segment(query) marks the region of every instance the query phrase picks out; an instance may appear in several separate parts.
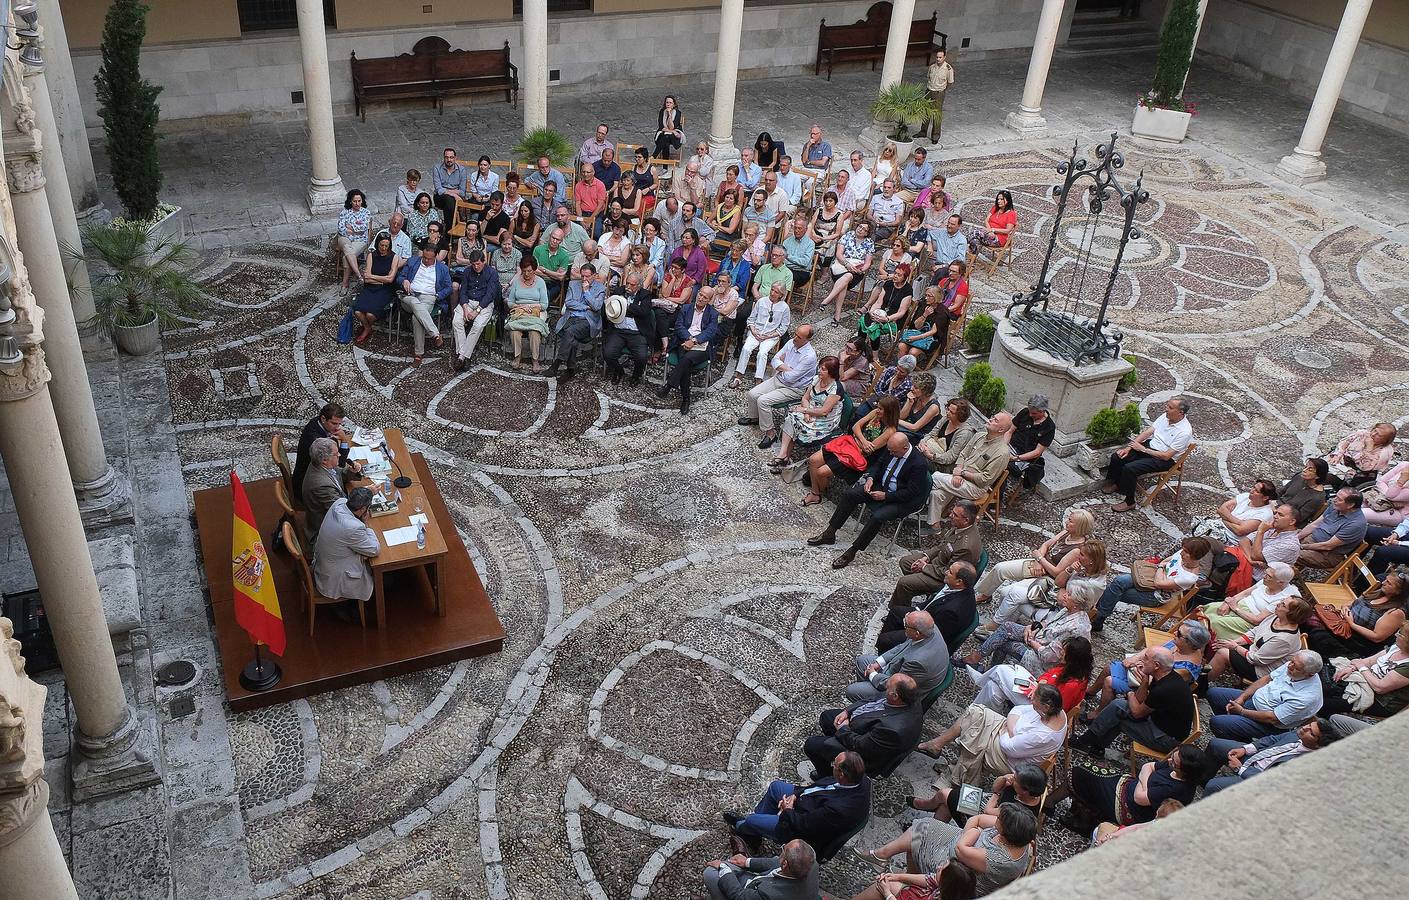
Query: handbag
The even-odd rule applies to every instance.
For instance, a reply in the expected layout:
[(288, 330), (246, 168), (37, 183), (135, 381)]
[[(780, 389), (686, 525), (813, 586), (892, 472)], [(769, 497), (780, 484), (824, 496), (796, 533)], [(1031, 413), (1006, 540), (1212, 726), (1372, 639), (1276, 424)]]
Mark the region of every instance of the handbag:
[(1161, 565), (1146, 559), (1134, 561), (1131, 572), (1132, 578), (1136, 586), (1143, 590), (1152, 591), (1157, 589), (1155, 581)]
[(1376, 511), (1385, 512), (1393, 511), (1396, 507), (1394, 502), (1385, 497), (1379, 488), (1375, 486), (1364, 489), (1362, 495), (1364, 505)]
[(1348, 638), (1352, 632), (1350, 620), (1344, 614), (1341, 609), (1333, 605), (1321, 603), (1316, 605), (1315, 614), (1325, 628), (1339, 638)]
[(824, 444), (822, 449), (829, 451), (850, 468), (859, 471), (864, 471), (867, 466), (867, 460), (853, 436), (848, 434), (836, 437)]
[(345, 311), (340, 321), (336, 339), (339, 344), (349, 344), (353, 339), (355, 327), (355, 321), (354, 310), (350, 308)]

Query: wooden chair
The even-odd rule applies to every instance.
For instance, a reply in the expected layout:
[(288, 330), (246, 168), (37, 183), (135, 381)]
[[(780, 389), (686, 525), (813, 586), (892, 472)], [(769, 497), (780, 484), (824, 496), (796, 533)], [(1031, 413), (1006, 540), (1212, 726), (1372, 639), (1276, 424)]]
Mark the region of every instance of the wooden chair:
[(992, 252), (989, 257), (971, 252), (967, 255), (969, 272), (971, 276), (977, 265), (981, 264), (989, 276), (995, 275), (1000, 265), (1006, 265), (1010, 272), (1012, 268), (1013, 251), (1018, 233), (1015, 231), (1009, 235), (1009, 241), (1001, 247), (983, 248)]
[(978, 516), (977, 521), (981, 523), (985, 517), (990, 518), (995, 528), (1000, 524), (1003, 501), (1002, 496), (1003, 489), (1008, 477), (1009, 472), (1005, 469), (991, 489), (982, 497), (974, 501), (978, 508)]
[(290, 464), (283, 438), (281, 434), (275, 433), (271, 438), (271, 455), (274, 463), (280, 473), (280, 477), (288, 497), (292, 499), (292, 505), (298, 509), (302, 509), (302, 504), (293, 488), (292, 466)]
[(1168, 487), (1172, 478), (1175, 482), (1174, 489), (1174, 505), (1178, 506), (1182, 489), (1183, 472), (1186, 461), (1197, 448), (1197, 442), (1191, 442), (1186, 448), (1176, 459), (1172, 467), (1159, 473), (1156, 483), (1140, 504), (1142, 506), (1150, 506), (1157, 495)]
[(1136, 607), (1134, 614), (1137, 635), (1143, 638), (1142, 615), (1147, 613), (1158, 617), (1153, 628), (1162, 629), (1171, 621), (1178, 622), (1187, 617), (1187, 605), (1198, 593), (1200, 587), (1197, 583), (1184, 591), (1175, 594), (1158, 607)]
[[(1138, 775), (1142, 757), (1158, 760), (1166, 759), (1169, 754), (1144, 745), (1133, 740), (1128, 756), (1131, 774)], [(1201, 734), (1201, 716), (1197, 701), (1194, 705), (1194, 720), (1191, 733), (1181, 746), (1192, 746), (1197, 744)]]
[[(329, 598), (320, 593), (316, 588), (308, 562), (299, 538), (291, 524), (286, 522), (282, 531), (284, 544), (297, 562), (301, 578), (301, 593), (308, 616), (309, 636), (313, 637), (317, 605), (338, 604), (344, 602), (342, 598)], [(364, 604), (358, 601), (357, 605), (362, 627), (366, 627)]]
[[(296, 525), (296, 532), (300, 535), (304, 535), (304, 530), (291, 501), (287, 486), (281, 481), (275, 483), (275, 497), (281, 509), (281, 515), (274, 529), (274, 535), (282, 538), (282, 529), (287, 522)], [(282, 539), (278, 541), (271, 541), (271, 545), (282, 543)]]
[(1366, 579), (1371, 589), (1379, 585), (1379, 581), (1369, 569), (1362, 557), (1369, 547), (1367, 541), (1363, 543), (1333, 570), (1324, 582), (1305, 582), (1304, 586), (1315, 603), (1326, 603), (1343, 609), (1355, 600), (1356, 594), (1352, 586), (1357, 571)]
[(464, 237), (466, 229), (466, 223), (475, 218), (487, 208), (483, 205), (472, 200), (457, 198), (454, 213), (454, 220), (446, 231), (447, 236), (458, 239)]
[(673, 185), (679, 170), (680, 160), (667, 158), (651, 158), (648, 163), (654, 167), (661, 167), (666, 170), (664, 175), (657, 174), (657, 194), (662, 201), (668, 194), (673, 193)]

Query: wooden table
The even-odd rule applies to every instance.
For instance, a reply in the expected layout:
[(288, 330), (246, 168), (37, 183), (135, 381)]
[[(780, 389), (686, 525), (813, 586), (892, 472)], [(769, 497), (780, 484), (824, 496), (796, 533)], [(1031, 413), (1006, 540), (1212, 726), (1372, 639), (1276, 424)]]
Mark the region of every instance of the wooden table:
[[(393, 458), (392, 470), (381, 477), (394, 478), (403, 473), (414, 480), (409, 487), (400, 489), (402, 499), (396, 513), (367, 518), (367, 523), (377, 533), (382, 545), (381, 551), (369, 560), (374, 579), (374, 594), (377, 628), (383, 627), (386, 621), (384, 577), (387, 572), (416, 567), (425, 567), (434, 594), (437, 614), (444, 617), (446, 612), (442, 587), (443, 563), (449, 549), (442, 533), (442, 527), (454, 527), (450, 522), (440, 523), (422, 485), (416, 478), (417, 472), (399, 429), (387, 428), (383, 433)], [(389, 530), (408, 526), (418, 504), (426, 518), (426, 546), (420, 549), (414, 541), (388, 547), (384, 535)], [(393, 496), (397, 489), (393, 486), (390, 490)]]

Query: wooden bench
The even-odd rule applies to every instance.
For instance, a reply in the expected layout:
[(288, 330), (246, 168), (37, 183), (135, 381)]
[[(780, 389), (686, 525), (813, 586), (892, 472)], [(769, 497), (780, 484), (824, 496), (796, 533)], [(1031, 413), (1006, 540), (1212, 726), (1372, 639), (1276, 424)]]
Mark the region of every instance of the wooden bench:
[[(833, 66), (835, 61), (869, 60), (873, 71), (877, 62), (884, 58), (893, 8), (892, 3), (884, 0), (874, 4), (868, 9), (866, 18), (853, 24), (828, 26), (824, 17), (819, 26), (817, 54), (814, 65), (814, 75), (818, 75), (824, 62), (827, 68), (827, 80), (831, 78)], [(947, 49), (947, 34), (936, 31), (937, 11), (928, 19), (914, 20), (911, 25), (906, 51), (906, 58), (918, 56), (929, 58), (935, 51)]]
[(354, 50), (350, 56), (356, 112), (365, 123), (367, 106), (370, 102), (406, 99), (429, 99), (442, 114), (446, 96), (503, 90), (506, 102), (517, 104), (518, 79), (516, 66), (511, 62), (508, 42), (501, 48), (490, 50), (454, 50), (440, 37), (427, 37), (418, 42), (410, 53), (392, 57), (358, 59)]

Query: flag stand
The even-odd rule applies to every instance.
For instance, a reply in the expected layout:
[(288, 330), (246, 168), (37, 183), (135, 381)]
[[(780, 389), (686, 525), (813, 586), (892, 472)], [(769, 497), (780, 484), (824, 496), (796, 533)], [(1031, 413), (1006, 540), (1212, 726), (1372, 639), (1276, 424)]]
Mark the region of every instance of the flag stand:
[(282, 677), (282, 672), (279, 666), (271, 660), (264, 659), (261, 652), (262, 643), (255, 642), (255, 659), (247, 664), (242, 671), (239, 680), (241, 686), (250, 691), (259, 692), (268, 690), (278, 684)]

